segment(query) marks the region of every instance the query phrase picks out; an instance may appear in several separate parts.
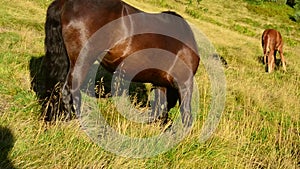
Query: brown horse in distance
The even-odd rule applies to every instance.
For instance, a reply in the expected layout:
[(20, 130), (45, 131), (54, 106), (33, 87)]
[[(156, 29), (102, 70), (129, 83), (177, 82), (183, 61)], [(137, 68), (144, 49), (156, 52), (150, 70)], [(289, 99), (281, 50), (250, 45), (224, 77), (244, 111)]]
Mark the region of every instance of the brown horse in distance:
[(284, 71), (286, 71), (286, 67), (285, 60), (283, 54), (283, 42), (281, 34), (277, 31), (273, 29), (267, 29), (263, 32), (262, 37), (262, 44), (264, 56), (264, 64), (266, 64), (266, 68), (267, 72), (271, 73), (275, 67), (276, 55), (277, 50), (280, 54), (280, 56), (282, 64)]

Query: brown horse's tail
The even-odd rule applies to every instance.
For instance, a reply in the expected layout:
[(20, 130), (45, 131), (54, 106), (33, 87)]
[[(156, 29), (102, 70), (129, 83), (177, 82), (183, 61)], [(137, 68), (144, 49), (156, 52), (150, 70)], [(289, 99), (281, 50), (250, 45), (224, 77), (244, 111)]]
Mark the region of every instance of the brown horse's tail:
[(63, 114), (70, 113), (70, 106), (72, 104), (71, 95), (69, 99), (63, 98), (67, 95), (70, 95), (68, 89), (65, 91), (63, 91), (64, 85), (66, 83), (66, 79), (68, 75), (70, 63), (68, 57), (62, 34), (61, 14), (61, 10), (58, 2), (54, 1), (48, 8), (47, 13), (45, 27), (45, 51), (46, 53), (42, 63), (42, 69), (44, 78), (45, 86), (45, 92), (42, 98), (44, 98), (43, 107), (43, 115), (45, 120), (49, 121), (55, 119)]

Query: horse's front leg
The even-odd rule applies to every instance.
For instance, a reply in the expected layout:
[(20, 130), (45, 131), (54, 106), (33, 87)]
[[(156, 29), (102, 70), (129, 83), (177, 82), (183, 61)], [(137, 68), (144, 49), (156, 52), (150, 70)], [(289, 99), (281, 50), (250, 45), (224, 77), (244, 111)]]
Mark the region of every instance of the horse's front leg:
[(63, 109), (65, 113), (65, 117), (63, 117), (67, 120), (71, 120), (73, 118), (74, 114), (73, 114), (75, 110), (74, 107), (73, 103), (72, 94), (70, 90), (70, 85), (68, 83), (68, 79), (66, 83), (65, 81), (65, 83), (62, 87), (62, 101)]
[(75, 65), (70, 73), (68, 80), (68, 86), (70, 87), (70, 91), (72, 98), (75, 111), (77, 118), (81, 117), (80, 116), (81, 106), (81, 96), (80, 89), (85, 80), (89, 70), (92, 65), (93, 62), (89, 62), (87, 61), (85, 62), (81, 62)]
[[(72, 87), (70, 87), (71, 89), (67, 97), (65, 98), (69, 98), (69, 96), (73, 97), (71, 98), (73, 107), (73, 112), (75, 112), (76, 117), (79, 118), (80, 116), (81, 99), (81, 94), (79, 89), (73, 90)], [(72, 84), (69, 85), (72, 86)]]

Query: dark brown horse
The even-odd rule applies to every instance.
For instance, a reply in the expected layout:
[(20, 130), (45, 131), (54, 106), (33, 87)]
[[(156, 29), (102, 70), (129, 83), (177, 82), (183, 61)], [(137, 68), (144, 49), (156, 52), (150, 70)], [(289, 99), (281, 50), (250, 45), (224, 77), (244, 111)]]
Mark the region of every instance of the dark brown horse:
[[(45, 27), (46, 35), (45, 41), (46, 55), (43, 64), (43, 68), (45, 71), (47, 93), (44, 97), (46, 101), (43, 106), (46, 120), (51, 120), (61, 115), (68, 119), (72, 117), (72, 112), (80, 113), (80, 88), (91, 66), (96, 60), (100, 60), (103, 67), (112, 73), (120, 69), (128, 79), (136, 82), (151, 83), (158, 88), (161, 92), (157, 92), (156, 99), (166, 94), (167, 102), (167, 111), (174, 107), (179, 99), (182, 120), (184, 124), (190, 125), (192, 120), (191, 113), (191, 101), (193, 86), (193, 77), (197, 70), (200, 59), (198, 55), (196, 42), (190, 27), (179, 15), (173, 12), (165, 12), (158, 14), (149, 14), (135, 8), (119, 0), (56, 0), (48, 7)], [(167, 119), (167, 113), (164, 113), (162, 118)], [(147, 51), (147, 49), (157, 49)]]
[(284, 60), (283, 51), (283, 42), (281, 34), (277, 31), (273, 29), (267, 29), (263, 32), (262, 37), (262, 44), (264, 56), (264, 64), (266, 64), (266, 70), (270, 73), (271, 73), (275, 66), (276, 58), (276, 56), (277, 50), (280, 54), (280, 56), (282, 64), (284, 71), (286, 71), (285, 58)]

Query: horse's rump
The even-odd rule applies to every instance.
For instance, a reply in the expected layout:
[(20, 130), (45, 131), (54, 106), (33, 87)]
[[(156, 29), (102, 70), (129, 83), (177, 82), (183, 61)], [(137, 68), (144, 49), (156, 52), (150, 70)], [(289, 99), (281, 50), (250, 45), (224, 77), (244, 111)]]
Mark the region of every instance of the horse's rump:
[(277, 30), (271, 29), (267, 29), (263, 32), (262, 37), (262, 43), (264, 58), (264, 64), (266, 64), (266, 70), (270, 73), (275, 66), (276, 56), (277, 50), (280, 54), (281, 60), (284, 70), (286, 70), (285, 62), (283, 54), (283, 42), (281, 34)]

